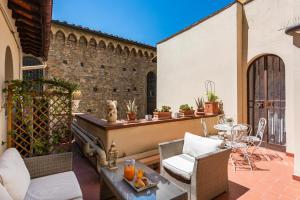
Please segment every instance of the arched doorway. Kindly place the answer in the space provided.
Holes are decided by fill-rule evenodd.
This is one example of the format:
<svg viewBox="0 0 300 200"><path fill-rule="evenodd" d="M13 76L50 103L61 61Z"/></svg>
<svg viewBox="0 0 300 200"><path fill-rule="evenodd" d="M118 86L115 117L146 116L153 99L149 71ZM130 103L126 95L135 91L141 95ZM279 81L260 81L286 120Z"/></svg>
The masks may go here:
<svg viewBox="0 0 300 200"><path fill-rule="evenodd" d="M252 125L253 129L253 134L255 134L257 129L258 122L261 117L267 118L267 126L264 135L264 142L267 147L270 148L282 151L286 151L286 140L285 117L285 68L283 60L279 57L275 55L264 55L254 60L250 65L248 71L248 123Z"/></svg>
<svg viewBox="0 0 300 200"><path fill-rule="evenodd" d="M5 81L8 81L13 80L13 60L11 51L10 47L8 47L6 48L5 59Z"/></svg>
<svg viewBox="0 0 300 200"><path fill-rule="evenodd" d="M156 107L156 76L154 72L149 72L147 75L147 114L152 114Z"/></svg>

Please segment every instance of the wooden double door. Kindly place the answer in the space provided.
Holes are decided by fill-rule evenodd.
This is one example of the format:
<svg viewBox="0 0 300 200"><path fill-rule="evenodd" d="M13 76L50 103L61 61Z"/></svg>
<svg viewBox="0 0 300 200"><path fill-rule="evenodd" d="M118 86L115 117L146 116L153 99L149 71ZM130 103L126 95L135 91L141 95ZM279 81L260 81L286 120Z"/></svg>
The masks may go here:
<svg viewBox="0 0 300 200"><path fill-rule="evenodd" d="M248 123L252 125L254 134L256 133L259 119L263 117L267 120L267 123L265 131L263 140L266 147L277 150L284 151L286 150L286 140L285 117L285 108L286 104L285 99L285 67L283 62L281 58L275 55L265 55L260 57L253 61L248 70Z"/></svg>

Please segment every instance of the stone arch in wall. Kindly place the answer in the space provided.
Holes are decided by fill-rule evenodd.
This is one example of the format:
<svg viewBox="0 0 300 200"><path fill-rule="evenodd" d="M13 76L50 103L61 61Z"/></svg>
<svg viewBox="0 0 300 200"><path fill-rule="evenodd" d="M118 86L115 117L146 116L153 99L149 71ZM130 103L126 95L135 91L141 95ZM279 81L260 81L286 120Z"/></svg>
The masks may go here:
<svg viewBox="0 0 300 200"><path fill-rule="evenodd" d="M144 55L147 59L148 57L149 59L149 55L147 51L146 52L145 50Z"/></svg>
<svg viewBox="0 0 300 200"><path fill-rule="evenodd" d="M154 55L153 53L150 53L150 57L151 59L155 56Z"/></svg>
<svg viewBox="0 0 300 200"><path fill-rule="evenodd" d="M60 30L56 32L55 36L55 40L60 43L64 44L65 42L65 34Z"/></svg>
<svg viewBox="0 0 300 200"><path fill-rule="evenodd" d="M115 50L115 51L117 54L121 54L122 52L122 47L118 44Z"/></svg>
<svg viewBox="0 0 300 200"><path fill-rule="evenodd" d="M80 36L79 41L79 46L84 48L87 47L87 40L85 36Z"/></svg>
<svg viewBox="0 0 300 200"><path fill-rule="evenodd" d="M99 43L100 50L101 49L105 49L106 48L106 44L102 39Z"/></svg>
<svg viewBox="0 0 300 200"><path fill-rule="evenodd" d="M142 58L143 57L143 53L142 50L138 50L138 56Z"/></svg>
<svg viewBox="0 0 300 200"><path fill-rule="evenodd" d="M115 48L112 42L109 42L108 46L107 47L108 50L113 51L114 51Z"/></svg>
<svg viewBox="0 0 300 200"><path fill-rule="evenodd" d="M97 47L97 43L95 39L93 38L91 38L89 42L89 46L93 48L96 48Z"/></svg>
<svg viewBox="0 0 300 200"><path fill-rule="evenodd" d="M130 53L129 48L126 46L125 45L123 52L124 55L128 56Z"/></svg>
<svg viewBox="0 0 300 200"><path fill-rule="evenodd" d="M134 48L132 48L130 52L130 55L134 57L136 57L137 53L136 49Z"/></svg>
<svg viewBox="0 0 300 200"><path fill-rule="evenodd" d="M67 43L70 45L76 45L77 43L77 36L76 38L75 34L71 33L68 35L68 39Z"/></svg>
<svg viewBox="0 0 300 200"><path fill-rule="evenodd" d="M156 89L157 91L156 84L156 74L154 72L150 71L147 75L147 93L147 114L152 114L153 112L156 108Z"/></svg>

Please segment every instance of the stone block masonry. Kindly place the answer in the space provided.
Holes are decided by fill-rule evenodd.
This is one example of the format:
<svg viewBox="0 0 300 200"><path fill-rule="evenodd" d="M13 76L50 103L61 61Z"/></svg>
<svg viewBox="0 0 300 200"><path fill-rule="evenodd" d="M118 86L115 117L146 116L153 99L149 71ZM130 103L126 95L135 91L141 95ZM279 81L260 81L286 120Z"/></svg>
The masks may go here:
<svg viewBox="0 0 300 200"><path fill-rule="evenodd" d="M147 110L147 74L152 72L156 75L156 63L154 59L156 55L156 49L153 47L113 36L94 31L80 27L60 22L52 22L52 31L50 47L47 64L46 75L49 78L56 77L61 78L75 82L79 84L82 92L82 100L79 106L79 112L87 112L101 118L105 118L106 100L117 100L118 104L118 119L126 119L126 101L135 98L138 105L138 117L143 118Z"/></svg>

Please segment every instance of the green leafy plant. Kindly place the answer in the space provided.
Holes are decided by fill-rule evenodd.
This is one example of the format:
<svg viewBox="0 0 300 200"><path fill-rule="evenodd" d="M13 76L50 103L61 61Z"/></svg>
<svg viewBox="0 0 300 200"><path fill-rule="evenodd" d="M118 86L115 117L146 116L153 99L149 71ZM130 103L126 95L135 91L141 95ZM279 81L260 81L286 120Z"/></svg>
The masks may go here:
<svg viewBox="0 0 300 200"><path fill-rule="evenodd" d="M191 107L187 104L182 104L184 105L180 105L180 111L184 112L187 111L193 110L193 107Z"/></svg>
<svg viewBox="0 0 300 200"><path fill-rule="evenodd" d="M72 95L73 100L77 100L81 99L82 95L81 91L79 90L77 90L73 92Z"/></svg>
<svg viewBox="0 0 300 200"><path fill-rule="evenodd" d="M67 100L69 98L71 101L72 93L79 90L79 85L62 79L52 78L54 79L24 80L18 80L6 81L7 87L2 91L8 95L10 91L12 108L16 109L16 119L21 126L20 127L30 138L30 143L33 148L33 155L44 155L59 152L61 145L67 142L65 138L67 133L70 131L67 121L65 125L57 130L55 128L47 129L47 125L50 123L49 120L54 113L46 112L47 108L45 108L49 103L52 98L52 94L58 93L58 96L65 96L67 97L60 101L72 102ZM66 110L57 109L55 114L61 114L61 112L67 112L71 119L71 110L65 109ZM43 128L45 125L45 129L38 128L35 124L31 124L33 119L39 123L43 123ZM11 134L13 138L16 137L16 130L14 130L8 134ZM36 113L36 117L33 117L32 112L33 110L32 105ZM58 105L53 105L58 109ZM68 106L68 103L64 104Z"/></svg>
<svg viewBox="0 0 300 200"><path fill-rule="evenodd" d="M198 109L203 109L204 107L204 101L202 97L201 98L197 97L199 98L195 99L195 103L196 103Z"/></svg>
<svg viewBox="0 0 300 200"><path fill-rule="evenodd" d="M216 102L218 100L218 96L213 92L207 92L207 98L208 102Z"/></svg>
<svg viewBox="0 0 300 200"><path fill-rule="evenodd" d="M155 109L155 112L170 112L171 108L170 106L163 105L159 111L159 109Z"/></svg>
<svg viewBox="0 0 300 200"><path fill-rule="evenodd" d="M133 100L129 100L126 104L127 112L130 113L137 113L137 106L135 102L136 102L134 98Z"/></svg>

